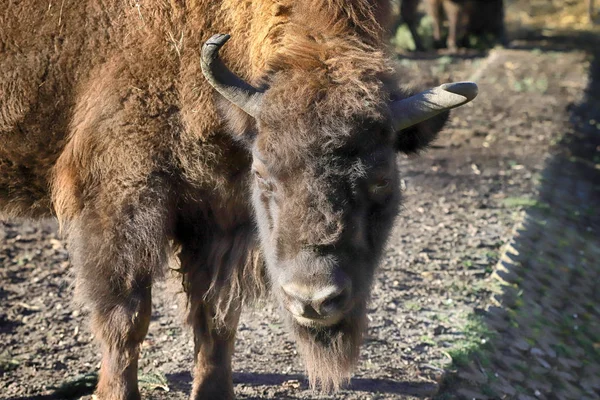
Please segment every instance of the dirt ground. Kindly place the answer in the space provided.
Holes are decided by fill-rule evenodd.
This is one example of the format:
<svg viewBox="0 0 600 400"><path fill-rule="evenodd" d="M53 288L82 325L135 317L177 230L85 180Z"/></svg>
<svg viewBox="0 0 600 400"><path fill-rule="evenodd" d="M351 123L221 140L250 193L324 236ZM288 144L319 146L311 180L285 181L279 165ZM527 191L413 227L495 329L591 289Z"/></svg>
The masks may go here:
<svg viewBox="0 0 600 400"><path fill-rule="evenodd" d="M591 274L575 286L552 286L543 292L552 299L557 291L571 299L570 290L586 293L590 305L582 311L557 309L553 312L600 318L597 291L599 253L592 244L599 236L597 202L600 142L579 153L577 149L600 137L600 107L585 107L590 97L586 92L600 75L600 58L598 37L589 33L536 32L520 33L510 49L495 49L485 54L466 51L458 55L430 54L401 55L398 66L405 81L427 85L473 78L480 86L480 96L472 103L455 111L447 128L432 148L418 157L399 157L405 202L375 281L369 312L369 326L359 365L349 388L331 397L308 390L302 364L270 300L244 312L238 332L234 362L235 392L240 399L298 399L321 398L357 399L456 398L568 398L575 392L574 398L600 398L600 388L593 375L600 364L600 327L588 323L584 343L564 341L558 332L554 337L571 357L583 363L560 370L544 348L537 348L535 340L507 328L506 316L515 302L507 303L505 284L511 281L501 260L507 247L524 249L515 235L527 211L543 208L551 215L562 198L550 196L544 183L571 165L555 162L563 158L580 162L589 167L565 178L577 183L567 193L588 193L584 200L570 199L576 212L586 217L585 235L573 232L581 243L576 254L594 255L583 265L577 257L573 262ZM56 388L74 380L83 387L82 376L98 371L99 351L86 326L85 312L72 305L72 280L68 255L52 221L37 223L22 221L0 221L0 400L87 398L90 389L56 392ZM185 399L190 394L193 338L181 323L177 279L157 284L150 332L144 343L140 367L146 399ZM525 385L524 380L502 374L525 368L521 359L530 359L532 351L535 360L548 360L549 370L577 375L559 388ZM511 343L520 343L520 353L509 353L496 338L510 332ZM560 235L565 222L559 218L547 233L543 227L537 236ZM482 362L487 342L496 344L489 363ZM517 312L512 314L522 326L532 319ZM500 308L504 323L491 323ZM538 249L521 261L522 265L539 255ZM497 362L500 356L517 359L516 363ZM538 304L536 296L524 303ZM508 279L500 285L498 275Z"/></svg>

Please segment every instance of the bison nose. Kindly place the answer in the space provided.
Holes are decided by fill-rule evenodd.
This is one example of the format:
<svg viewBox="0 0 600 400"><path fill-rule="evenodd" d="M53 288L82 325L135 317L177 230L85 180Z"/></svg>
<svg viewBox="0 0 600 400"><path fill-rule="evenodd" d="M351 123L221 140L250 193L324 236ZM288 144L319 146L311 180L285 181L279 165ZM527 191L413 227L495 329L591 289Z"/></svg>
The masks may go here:
<svg viewBox="0 0 600 400"><path fill-rule="evenodd" d="M343 313L351 298L351 284L348 282L341 285L329 285L325 287L312 289L299 286L293 283L289 283L282 286L285 297L286 304L290 312L297 318L299 317L311 320L323 320L323 321L335 319Z"/></svg>

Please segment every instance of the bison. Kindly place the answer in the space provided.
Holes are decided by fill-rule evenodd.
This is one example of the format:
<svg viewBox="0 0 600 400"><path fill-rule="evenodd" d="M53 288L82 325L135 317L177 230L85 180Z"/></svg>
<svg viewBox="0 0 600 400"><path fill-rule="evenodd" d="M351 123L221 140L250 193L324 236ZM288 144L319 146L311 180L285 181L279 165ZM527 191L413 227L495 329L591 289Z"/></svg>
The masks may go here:
<svg viewBox="0 0 600 400"><path fill-rule="evenodd" d="M187 302L187 319L195 338L192 399L233 398L231 363L236 326L242 306L269 292L275 297L304 358L312 385L336 389L348 376L357 358L373 274L400 202L396 152L415 153L432 141L448 117L448 109L469 102L477 93L472 83L447 84L411 97L398 86L382 41L388 0L331 0L107 1L47 2L28 0L9 3L0 16L0 203L4 216L57 217L68 246L76 278L76 298L90 308L91 328L103 351L96 397L101 400L140 399L137 381L138 354L150 322L152 283L161 278L169 264L179 272ZM229 35L212 35L218 31L230 33L236 39L224 47Z"/></svg>
<svg viewBox="0 0 600 400"><path fill-rule="evenodd" d="M493 35L503 45L507 45L504 23L504 9L503 0L426 0L426 8L433 21L433 40L438 47L442 41L443 14L448 20L448 26L449 30L446 42L448 49L456 51L459 44L465 41L467 35L471 34L483 37L488 34ZM425 50L417 30L419 18L417 11L420 0L401 0L400 14L402 19L407 25L411 33L417 50Z"/></svg>
<svg viewBox="0 0 600 400"><path fill-rule="evenodd" d="M467 34L473 34L482 37L487 34L491 34L500 41L501 44L506 45L507 43L504 24L504 7L503 0L427 0L427 11L433 20L433 36L435 43L441 43L442 8L448 19L449 29L446 45L449 49L455 51L460 43L465 41Z"/></svg>

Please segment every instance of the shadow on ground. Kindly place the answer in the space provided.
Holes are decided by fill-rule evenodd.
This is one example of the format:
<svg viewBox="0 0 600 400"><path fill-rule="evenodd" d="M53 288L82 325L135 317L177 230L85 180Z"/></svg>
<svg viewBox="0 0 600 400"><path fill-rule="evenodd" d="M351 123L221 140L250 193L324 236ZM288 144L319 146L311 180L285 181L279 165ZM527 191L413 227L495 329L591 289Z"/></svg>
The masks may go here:
<svg viewBox="0 0 600 400"><path fill-rule="evenodd" d="M589 84L582 104L571 107L571 128L556 147L544 171L538 198L527 205L523 220L497 267L495 304L477 322L474 345L465 349L466 354L454 358L454 370L447 378L438 398L541 398L579 399L600 397L600 292L597 287L600 277L600 214L598 210L600 199L600 58L598 39L585 36L584 43L576 39L561 38L566 43L590 50L595 43L594 61L591 66Z"/></svg>
<svg viewBox="0 0 600 400"><path fill-rule="evenodd" d="M392 394L400 394L410 396L420 396L433 393L436 389L436 385L430 382L416 382L398 381L386 379L373 379L355 378L351 380L348 390L357 391L374 392ZM301 389L308 389L308 382L305 375L301 375L250 373L238 373L234 375L234 384L241 384L258 386L265 385L283 385L287 382L294 381L298 382Z"/></svg>
<svg viewBox="0 0 600 400"><path fill-rule="evenodd" d="M430 382L422 382L398 381L386 379L375 379L353 378L347 388L349 390L361 392L366 392L386 394L397 394L409 396L423 397L429 396L437 390L437 385ZM302 390L309 390L308 383L305 375L293 374L263 373L234 373L233 380L235 385L254 386L285 386L286 384L295 385ZM188 393L191 389L191 376L188 374L177 374L173 375L167 375L169 381L177 381L177 388Z"/></svg>

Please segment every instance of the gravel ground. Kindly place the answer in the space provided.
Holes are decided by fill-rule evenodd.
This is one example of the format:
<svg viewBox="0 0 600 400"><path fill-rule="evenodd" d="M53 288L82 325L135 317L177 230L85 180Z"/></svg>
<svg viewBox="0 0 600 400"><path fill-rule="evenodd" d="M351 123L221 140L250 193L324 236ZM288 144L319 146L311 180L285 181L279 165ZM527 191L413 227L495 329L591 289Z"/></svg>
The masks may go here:
<svg viewBox="0 0 600 400"><path fill-rule="evenodd" d="M570 184L553 197L553 189L545 190L545 162L566 153L560 141L566 132L576 138L579 131L569 118L584 98L591 56L565 37L542 41L519 41L512 50L495 50L485 56L468 52L452 57L440 55L426 59L406 58L399 63L406 80L428 84L472 78L481 85L478 100L454 112L448 127L434 147L419 157L399 158L406 200L375 282L369 313L370 324L361 359L350 388L334 396L346 399L384 399L432 397L442 389L440 396L492 396L488 389L511 396L540 394L552 398L546 388L522 385L524 392L501 389L522 381L503 374L494 387L471 344L507 334L508 343L526 338L517 355L498 344L497 352L520 362L544 360L554 368L562 359L548 357L544 346L516 329L486 323L488 305L494 301L503 319L509 310L495 271L502 252L523 217L523 210L544 200L553 212L558 204L576 201L568 196L580 190L577 183ZM73 307L69 259L52 222L3 221L0 230L0 399L67 398L53 389L81 375L98 370L99 352L85 324L84 311ZM301 362L270 300L244 313L239 329L234 364L235 391L239 398L268 399L330 398L308 390ZM185 399L190 391L191 335L181 325L177 281L158 283L150 332L144 344L140 365L147 399ZM556 370L576 376L578 388L594 399L587 388L595 390L589 374L597 371L598 358L584 363L577 353L567 359L580 361L583 365ZM559 305L561 315L597 316L597 301L581 292L572 297L574 309ZM579 236L578 224L564 231L584 253L590 249L589 266L599 258L589 236ZM597 350L598 325L586 326L584 351ZM493 367L516 374L530 364L499 364L490 356ZM579 286L561 286L562 294L598 280L597 272L577 280ZM589 299L592 308L579 309L575 298ZM562 212L552 223L553 232L562 228ZM551 282L571 282L560 277L560 265ZM560 344L568 333L551 331ZM522 303L536 306L537 298L523 297ZM556 171L567 170L564 163L553 164ZM549 284L546 297L553 299L553 286ZM170 392L159 389L163 377ZM562 176L560 183L580 175ZM598 135L598 125L586 129ZM527 326L527 316L518 326ZM576 385L565 376L566 385ZM546 265L541 257L538 270ZM552 374L543 382L554 382ZM545 274L528 279L544 279ZM555 246L549 240L543 246Z"/></svg>
<svg viewBox="0 0 600 400"><path fill-rule="evenodd" d="M590 81L584 102L572 110L572 127L561 140L543 173L539 196L530 202L513 240L507 245L494 274L499 282L493 304L482 320L487 343L474 343L469 350L468 358L464 358L443 393L445 398L463 397L481 399L493 398L544 399L600 399L600 292L597 287L600 277L600 215L598 211L600 198L600 53L596 53L590 72Z"/></svg>

